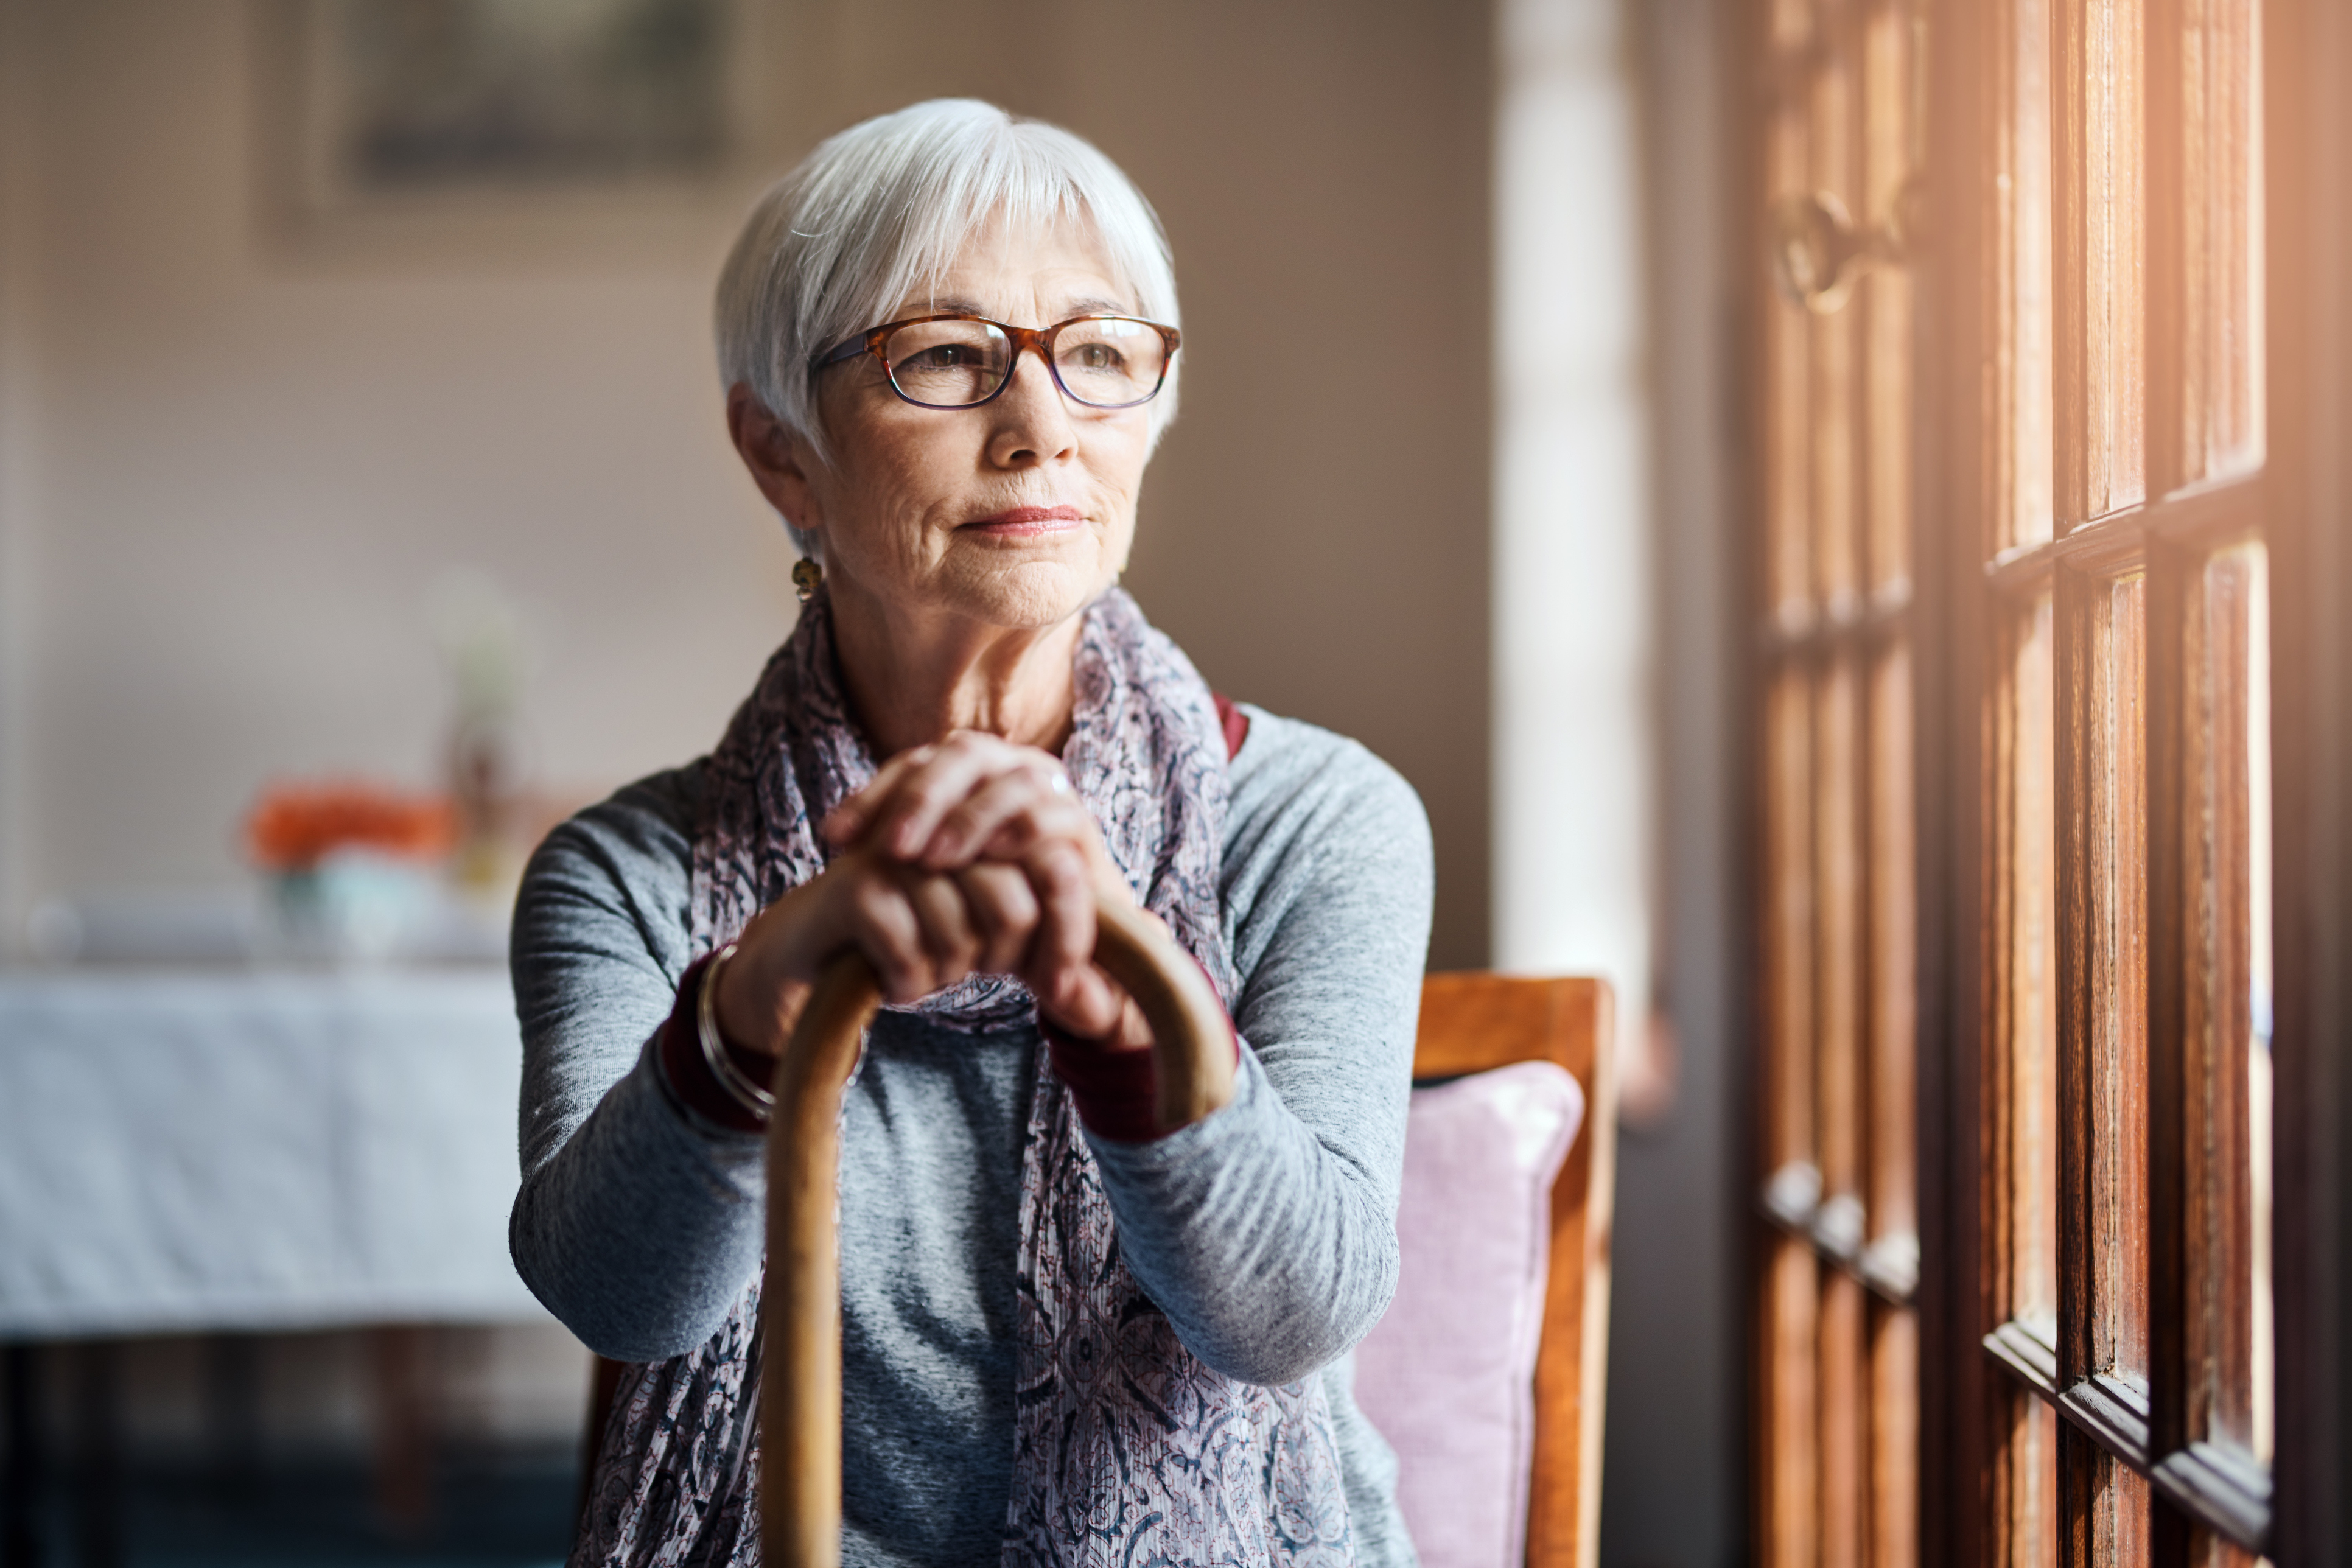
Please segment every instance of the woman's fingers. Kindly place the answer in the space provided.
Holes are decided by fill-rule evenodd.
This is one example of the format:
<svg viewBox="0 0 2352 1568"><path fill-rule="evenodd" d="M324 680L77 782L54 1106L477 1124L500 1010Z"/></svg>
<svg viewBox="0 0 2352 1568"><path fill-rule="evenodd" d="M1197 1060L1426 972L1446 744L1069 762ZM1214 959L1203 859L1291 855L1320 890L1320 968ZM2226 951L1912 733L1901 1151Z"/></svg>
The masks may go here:
<svg viewBox="0 0 2352 1568"><path fill-rule="evenodd" d="M929 763L903 776L893 802L876 820L872 843L885 854L908 854L933 870L946 870L987 860L1018 863L1027 871L1044 901L1076 899L1080 881L1118 896L1128 896L1125 881L1110 860L1092 816L1050 755L984 737L944 742ZM928 837L911 852L899 847L928 832ZM1057 878L1073 885L1055 888ZM1090 923L1082 932L1091 942Z"/></svg>
<svg viewBox="0 0 2352 1568"><path fill-rule="evenodd" d="M1087 963L1062 973L1052 991L1035 991L1042 1012L1063 1029L1081 1038L1121 1045L1150 1043L1151 1037L1139 1012L1123 990L1097 966Z"/></svg>
<svg viewBox="0 0 2352 1568"><path fill-rule="evenodd" d="M870 865L852 871L841 889L840 945L855 946L873 965L887 1000L901 1003L914 1001L935 988L928 984L929 965L921 921L896 878ZM821 931L813 933L820 949L833 947Z"/></svg>
<svg viewBox="0 0 2352 1568"><path fill-rule="evenodd" d="M888 762L868 786L827 816L822 830L835 844L863 843L898 858L920 861L937 870L971 862L1004 825L1028 812L1039 813L1034 830L1086 831L1092 828L1057 761L1047 753L978 731L959 731L935 745L911 749Z"/></svg>
<svg viewBox="0 0 2352 1568"><path fill-rule="evenodd" d="M929 962L927 984L919 995L956 984L973 971L982 954L982 940L960 886L951 878L905 870L897 873L908 903L916 915L924 953Z"/></svg>
<svg viewBox="0 0 2352 1568"><path fill-rule="evenodd" d="M909 1003L963 978L978 956L982 940L965 908L961 893L951 880L865 856L842 858L820 884L832 888L834 912L806 931L804 962L812 978L832 954L854 946L872 963L888 1001Z"/></svg>
<svg viewBox="0 0 2352 1568"><path fill-rule="evenodd" d="M830 814L822 827L834 843L862 842L899 858L912 858L945 811L971 791L996 763L1001 768L1018 749L996 737L959 731L937 744L909 749L884 764L872 783Z"/></svg>
<svg viewBox="0 0 2352 1568"><path fill-rule="evenodd" d="M771 1050L781 1048L806 987L835 955L852 948L866 956L890 1002L910 1003L975 973L1014 973L1029 985L1050 1017L1082 1037L1149 1039L1123 991L1092 963L1095 899L1083 855L1064 843L1044 853L1042 878L1028 866L983 861L944 876L891 861L866 849L837 856L825 876L767 907L741 932L740 958L724 970L719 1020L729 1037Z"/></svg>
<svg viewBox="0 0 2352 1568"><path fill-rule="evenodd" d="M867 840L886 853L906 859L919 859L944 816L993 774L1018 764L1014 748L992 739L968 739L960 734L935 749L931 758L902 777L867 831Z"/></svg>
<svg viewBox="0 0 2352 1568"><path fill-rule="evenodd" d="M981 952L973 967L982 973L1015 973L1022 965L1038 925L1040 906L1026 877L1020 869L1010 866L986 863L966 867L953 874L981 938Z"/></svg>
<svg viewBox="0 0 2352 1568"><path fill-rule="evenodd" d="M836 805L819 826L821 834L830 842L843 846L854 844L863 837L879 813L889 804L903 780L929 763L939 748L928 745L911 748L886 761L865 788Z"/></svg>
<svg viewBox="0 0 2352 1568"><path fill-rule="evenodd" d="M1095 895L1086 857L1076 846L1055 843L1040 847L1022 867L1041 908L1037 932L1020 973L1039 997L1061 996L1068 986L1085 986L1075 972L1089 969L1096 936Z"/></svg>
<svg viewBox="0 0 2352 1568"><path fill-rule="evenodd" d="M924 846L921 859L936 869L981 858L1020 859L1038 842L1058 835L1077 841L1094 834L1093 821L1059 770L1032 766L1000 773L989 779L946 812Z"/></svg>
<svg viewBox="0 0 2352 1568"><path fill-rule="evenodd" d="M891 758L866 789L831 814L823 827L828 838L855 847L835 860L836 870L858 864L873 906L863 914L858 945L868 949L893 1000L906 1001L977 973L1015 973L1067 1026L1098 1035L1118 1027L1124 996L1091 963L1097 897L1127 892L1090 815L1052 756L990 735L966 731Z"/></svg>
<svg viewBox="0 0 2352 1568"><path fill-rule="evenodd" d="M838 855L824 878L771 906L745 932L746 944L767 954L757 968L789 984L813 981L830 956L853 946L872 963L886 995L893 1003L911 1003L977 973L1015 974L1028 985L1048 1015L1066 1028L1090 1039L1135 1034L1132 1003L1092 961L1097 894L1087 851L1059 837L1043 841L1023 862L983 861L943 874L904 864L866 847Z"/></svg>

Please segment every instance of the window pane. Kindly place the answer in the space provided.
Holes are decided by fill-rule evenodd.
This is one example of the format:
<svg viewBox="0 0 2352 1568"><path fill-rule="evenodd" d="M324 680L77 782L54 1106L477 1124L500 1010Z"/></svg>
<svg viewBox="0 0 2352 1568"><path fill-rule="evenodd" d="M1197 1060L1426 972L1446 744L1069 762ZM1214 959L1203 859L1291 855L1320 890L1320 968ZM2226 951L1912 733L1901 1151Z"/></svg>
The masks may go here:
<svg viewBox="0 0 2352 1568"><path fill-rule="evenodd" d="M2142 0L2057 0L2057 158L2055 286L2056 507L2062 527L2080 523L2138 501L2145 496L2143 441L2145 382L2144 216L2141 91Z"/></svg>
<svg viewBox="0 0 2352 1568"><path fill-rule="evenodd" d="M2053 1348L2057 1334L2056 911L2054 704L2054 625L2052 597L2045 593L2011 624L1997 700L1996 754L1995 1031L1988 1099L1995 1121L1990 1144L1994 1164L1988 1218L1996 1310L2032 1327Z"/></svg>
<svg viewBox="0 0 2352 1568"><path fill-rule="evenodd" d="M1807 1240L1775 1232L1769 1237L1763 1305L1763 1450L1758 1457L1763 1478L1759 1554L1766 1568L1817 1568L1818 1442L1815 1361L1820 1265Z"/></svg>
<svg viewBox="0 0 2352 1568"><path fill-rule="evenodd" d="M2190 1531L2186 1560L2190 1568L2268 1568L2268 1560L2206 1530L2200 1528Z"/></svg>
<svg viewBox="0 0 2352 1568"><path fill-rule="evenodd" d="M2137 1568L2150 1562L2151 1529L2150 1490L2147 1481L2072 1425L2058 1423L2062 1481L2061 1550L2059 1560L2063 1568Z"/></svg>
<svg viewBox="0 0 2352 1568"><path fill-rule="evenodd" d="M1990 1396L1996 1410L1996 1454L1988 1480L1990 1561L1999 1568L2051 1568L2058 1555L2057 1417L2050 1404L2005 1378L1995 1383Z"/></svg>
<svg viewBox="0 0 2352 1568"><path fill-rule="evenodd" d="M1893 640L1874 662L1869 691L1869 868L1868 1226L1874 1271L1881 1278L1916 1279L1917 1267L1914 1089L1916 1033L1916 915L1911 662L1907 641Z"/></svg>
<svg viewBox="0 0 2352 1568"><path fill-rule="evenodd" d="M2189 979L2185 1024L2186 1363L2189 1434L2267 1458L2270 1420L2268 1215L2270 922L2266 552L2256 542L2209 556L2191 590L2189 628L2188 761Z"/></svg>
<svg viewBox="0 0 2352 1568"><path fill-rule="evenodd" d="M1918 1402L1919 1356L1917 1315L1914 1310L1873 1302L1871 1354L1869 1561L1876 1568L1906 1568L1918 1562Z"/></svg>
<svg viewBox="0 0 2352 1568"><path fill-rule="evenodd" d="M2251 993L2247 1059L2249 1237L2247 1251L2249 1313L2248 1440L2256 1458L2266 1465L2274 1458L2276 1407L2275 1312L2273 1244L2274 1142L2273 1049L2274 977L2274 894L2273 819L2271 647L2266 552L2256 547L2252 558L2247 598L2246 658L2248 876L2248 981Z"/></svg>
<svg viewBox="0 0 2352 1568"><path fill-rule="evenodd" d="M1781 671L1768 695L1765 744L1768 1018L1764 1158L1776 1183L1809 1186L1780 1206L1793 1212L1809 1209L1820 1195L1814 1147L1812 1047L1813 1026L1812 723L1811 683L1801 667Z"/></svg>
<svg viewBox="0 0 2352 1568"><path fill-rule="evenodd" d="M1851 654L1841 653L1827 661L1814 698L1815 769L1813 779L1817 979L1814 1008L1817 1163L1825 1201L1816 1229L1825 1245L1849 1259L1858 1252L1863 1238L1860 1017L1862 993L1861 695L1859 675Z"/></svg>
<svg viewBox="0 0 2352 1568"><path fill-rule="evenodd" d="M2060 799L2065 803L2060 860L2060 1374L2063 1382L2096 1374L2144 1381L2147 1368L2147 997L2146 576L2137 570L2115 578L2068 579L2061 597Z"/></svg>
<svg viewBox="0 0 2352 1568"><path fill-rule="evenodd" d="M1821 1568L1862 1568L1864 1540L1864 1447L1867 1437L1864 1338L1867 1309L1863 1286L1851 1275L1825 1266L1820 1281L1820 1559Z"/></svg>
<svg viewBox="0 0 2352 1568"><path fill-rule="evenodd" d="M1811 493L1814 585L1819 603L1832 616L1851 616L1858 610L1862 576L1859 496L1859 411L1857 405L1857 311L1847 308L1808 316L1811 331ZM1851 215L1867 217L1857 186L1857 85L1852 26L1842 24L1827 30L1832 44L1811 72L1808 146L1811 191L1833 195Z"/></svg>
<svg viewBox="0 0 2352 1568"><path fill-rule="evenodd" d="M1908 591L1909 571L1914 281L1908 267L1879 267L1867 275L1857 296L1864 341L1864 398L1868 580L1874 593L1894 595ZM1917 218L1909 181L1925 162L1915 85L1915 28L1924 24L1907 5L1885 5L1872 12L1865 22L1864 56L1863 221L1893 231Z"/></svg>
<svg viewBox="0 0 2352 1568"><path fill-rule="evenodd" d="M2164 33L2150 37L2152 68L2162 100L2150 106L2151 153L2158 174L2157 249L2151 257L2168 339L2162 376L2151 391L2151 418L2163 422L2164 481L2177 487L2258 467L2263 455L2260 15L2257 0L2187 0Z"/></svg>
<svg viewBox="0 0 2352 1568"><path fill-rule="evenodd" d="M1765 326L1768 391L1763 415L1767 431L1768 551L1766 588L1772 614L1782 629L1801 630L1812 621L1811 512L1811 426L1810 397L1811 315L1802 307L1776 296L1766 310ZM1811 188L1805 128L1801 115L1784 109L1773 117L1769 129L1769 175L1772 200L1805 194Z"/></svg>
<svg viewBox="0 0 2352 1568"><path fill-rule="evenodd" d="M1992 382L1990 553L2043 542L2053 537L2054 428L2053 367L2053 156L2049 0L2008 0L1993 7L1991 76L1996 98L1990 215L1994 373Z"/></svg>

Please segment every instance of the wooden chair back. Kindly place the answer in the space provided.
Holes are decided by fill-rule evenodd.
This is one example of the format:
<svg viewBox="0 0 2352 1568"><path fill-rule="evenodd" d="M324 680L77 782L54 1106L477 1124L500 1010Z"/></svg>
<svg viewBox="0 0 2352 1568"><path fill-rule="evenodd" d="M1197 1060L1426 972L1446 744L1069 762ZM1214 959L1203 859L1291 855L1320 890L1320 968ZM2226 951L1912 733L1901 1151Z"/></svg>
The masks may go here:
<svg viewBox="0 0 2352 1568"><path fill-rule="evenodd" d="M1415 1080L1453 1078L1528 1060L1553 1061L1573 1075L1585 1097L1585 1118L1553 1188L1549 1275L1535 1377L1535 1436L1526 1560L1529 1568L1593 1568L1597 1562L1614 1170L1616 1107L1612 994L1607 983L1592 978L1523 978L1480 973L1432 973L1424 981L1414 1064Z"/></svg>

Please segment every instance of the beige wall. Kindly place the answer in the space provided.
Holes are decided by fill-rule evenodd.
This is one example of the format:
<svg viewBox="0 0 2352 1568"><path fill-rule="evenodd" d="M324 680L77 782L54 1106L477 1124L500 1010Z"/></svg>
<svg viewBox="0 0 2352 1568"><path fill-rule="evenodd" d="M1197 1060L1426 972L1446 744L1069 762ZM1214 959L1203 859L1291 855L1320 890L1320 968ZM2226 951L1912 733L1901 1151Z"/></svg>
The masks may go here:
<svg viewBox="0 0 2352 1568"><path fill-rule="evenodd" d="M11 943L39 895L234 879L233 821L266 774L342 767L430 777L446 700L423 605L452 569L484 570L525 603L542 652L528 712L538 772L553 784L602 786L706 748L789 618L788 549L725 450L706 344L709 282L749 185L596 216L501 212L448 224L290 237L261 218L252 16L232 0L8 0L5 184L0 200L0 864ZM768 168L852 118L940 92L975 92L1073 125L1122 162L1158 204L1173 238L1187 309L1187 408L1155 465L1131 586L1223 689L1356 734L1403 769L1429 804L1440 848L1438 965L1486 959L1489 25L1486 7L1433 4L1109 5L1097 0L880 1L763 11ZM1296 346L1311 332L1328 369L1309 383Z"/></svg>
<svg viewBox="0 0 2352 1568"><path fill-rule="evenodd" d="M513 261L499 231L444 252L383 258L289 243L262 223L249 28L236 5L103 2L20 7L21 226L12 227L19 397L10 404L12 574L8 641L16 715L14 896L207 881L234 877L233 824L259 781L276 772L352 768L431 778L446 697L425 614L432 588L456 568L487 571L532 611L546 668L532 691L531 732L543 777L609 784L703 748L789 614L788 550L730 468L705 350L706 275L723 237L723 207L667 217L662 245Z"/></svg>

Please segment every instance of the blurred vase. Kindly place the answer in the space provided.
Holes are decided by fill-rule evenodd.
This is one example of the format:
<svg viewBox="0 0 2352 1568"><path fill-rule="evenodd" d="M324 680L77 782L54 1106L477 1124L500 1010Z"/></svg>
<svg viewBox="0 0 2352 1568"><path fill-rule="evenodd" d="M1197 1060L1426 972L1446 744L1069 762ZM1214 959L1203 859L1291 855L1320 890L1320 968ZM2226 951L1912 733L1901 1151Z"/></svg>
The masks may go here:
<svg viewBox="0 0 2352 1568"><path fill-rule="evenodd" d="M439 897L435 871L415 862L362 849L339 849L322 857L310 868L275 872L269 880L278 946L284 956L313 960L381 962L400 954L434 919Z"/></svg>
<svg viewBox="0 0 2352 1568"><path fill-rule="evenodd" d="M478 572L456 572L436 589L431 615L452 686L452 715L445 754L449 795L457 813L457 842L449 867L453 889L485 910L509 908L520 877L525 849L518 836L522 778L520 703L530 656L520 609L497 584Z"/></svg>

